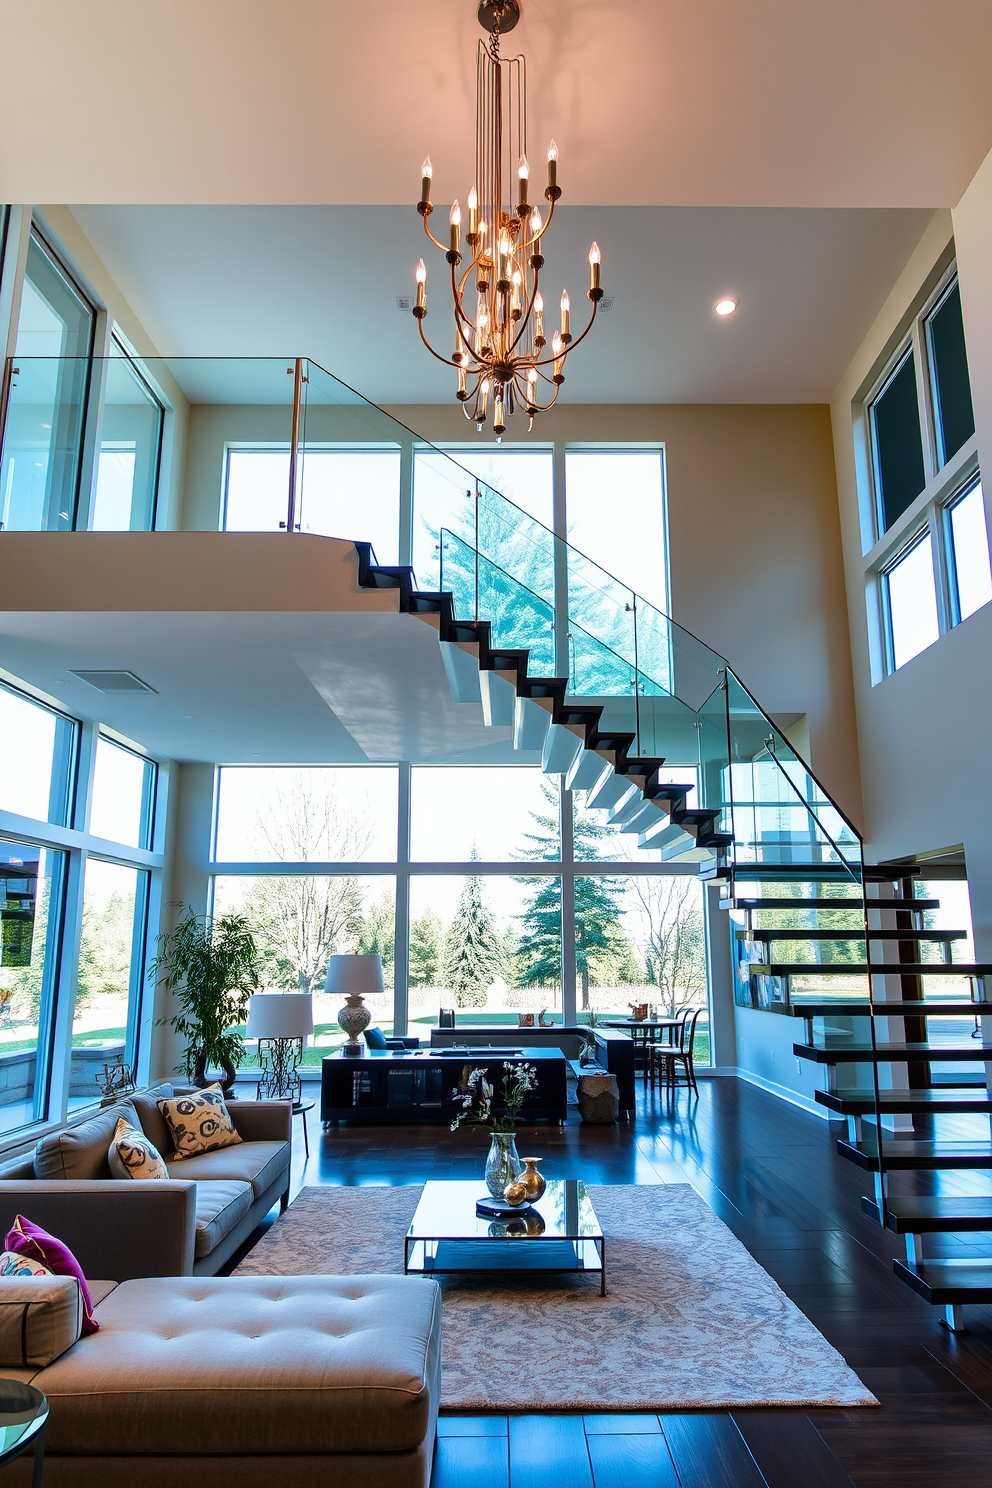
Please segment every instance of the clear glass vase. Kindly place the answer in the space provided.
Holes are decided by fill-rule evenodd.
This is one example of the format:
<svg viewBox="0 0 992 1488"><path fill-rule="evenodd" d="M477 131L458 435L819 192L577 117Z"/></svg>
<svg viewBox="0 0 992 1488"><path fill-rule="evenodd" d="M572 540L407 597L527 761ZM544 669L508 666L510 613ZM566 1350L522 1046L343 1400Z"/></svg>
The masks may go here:
<svg viewBox="0 0 992 1488"><path fill-rule="evenodd" d="M505 1133L494 1131L491 1135L491 1144L486 1163L485 1174L488 1191L494 1198L503 1199L506 1186L524 1170L517 1152L514 1133Z"/></svg>

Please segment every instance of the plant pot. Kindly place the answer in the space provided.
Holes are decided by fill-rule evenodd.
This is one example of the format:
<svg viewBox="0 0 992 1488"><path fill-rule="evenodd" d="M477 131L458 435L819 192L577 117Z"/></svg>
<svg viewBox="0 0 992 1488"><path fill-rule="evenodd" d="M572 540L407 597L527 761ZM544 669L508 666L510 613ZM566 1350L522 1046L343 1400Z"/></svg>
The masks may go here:
<svg viewBox="0 0 992 1488"><path fill-rule="evenodd" d="M213 1078L207 1075L207 1069L208 1057L206 1051L201 1051L194 1062L193 1083L196 1087L202 1089L215 1082ZM220 1082L222 1092L226 1100L232 1098L232 1092L236 1077L236 1069L229 1059L221 1058L218 1062L223 1072L223 1077Z"/></svg>

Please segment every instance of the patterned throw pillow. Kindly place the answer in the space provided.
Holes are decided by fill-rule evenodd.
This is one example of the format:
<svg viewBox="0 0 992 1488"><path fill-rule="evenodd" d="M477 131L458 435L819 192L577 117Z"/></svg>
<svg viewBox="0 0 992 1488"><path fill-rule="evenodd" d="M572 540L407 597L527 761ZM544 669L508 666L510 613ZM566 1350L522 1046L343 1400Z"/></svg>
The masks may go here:
<svg viewBox="0 0 992 1488"><path fill-rule="evenodd" d="M75 1277L79 1284L83 1310L82 1333L87 1334L98 1331L100 1326L93 1316L92 1302L84 1274L72 1251L60 1240L19 1213L4 1240L5 1251L16 1253L31 1262L40 1263L47 1268L50 1274Z"/></svg>
<svg viewBox="0 0 992 1488"><path fill-rule="evenodd" d="M140 1130L122 1117L118 1120L108 1152L108 1160L113 1177L119 1179L160 1180L169 1178L168 1167L155 1146Z"/></svg>
<svg viewBox="0 0 992 1488"><path fill-rule="evenodd" d="M0 1277L44 1277L53 1275L52 1271L47 1267L39 1262L28 1258L14 1251L6 1250L0 1255Z"/></svg>
<svg viewBox="0 0 992 1488"><path fill-rule="evenodd" d="M157 1103L170 1128L175 1146L177 1158L186 1158L221 1149L241 1142L225 1103L220 1085L216 1083L197 1092L168 1099L161 1099Z"/></svg>

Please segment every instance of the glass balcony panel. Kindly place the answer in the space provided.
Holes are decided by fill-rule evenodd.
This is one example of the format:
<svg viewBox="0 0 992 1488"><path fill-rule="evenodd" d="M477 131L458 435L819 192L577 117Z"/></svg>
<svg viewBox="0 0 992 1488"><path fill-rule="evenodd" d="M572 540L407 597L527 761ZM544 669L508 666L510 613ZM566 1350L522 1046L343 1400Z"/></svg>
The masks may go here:
<svg viewBox="0 0 992 1488"><path fill-rule="evenodd" d="M89 527L96 531L150 530L154 527L165 409L140 371L140 364L121 355L107 359L103 396L96 478Z"/></svg>

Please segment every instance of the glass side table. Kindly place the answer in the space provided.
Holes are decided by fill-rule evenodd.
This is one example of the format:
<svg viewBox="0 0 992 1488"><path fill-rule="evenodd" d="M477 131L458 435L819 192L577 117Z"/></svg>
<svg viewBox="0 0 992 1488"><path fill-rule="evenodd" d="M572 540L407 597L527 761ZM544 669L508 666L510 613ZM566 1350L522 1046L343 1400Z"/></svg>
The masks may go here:
<svg viewBox="0 0 992 1488"><path fill-rule="evenodd" d="M48 1418L48 1402L42 1392L32 1386L10 1379L0 1378L0 1468L32 1448L35 1452L31 1488L40 1488L42 1480L45 1432Z"/></svg>

